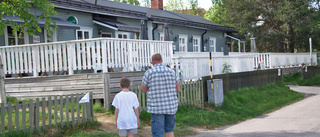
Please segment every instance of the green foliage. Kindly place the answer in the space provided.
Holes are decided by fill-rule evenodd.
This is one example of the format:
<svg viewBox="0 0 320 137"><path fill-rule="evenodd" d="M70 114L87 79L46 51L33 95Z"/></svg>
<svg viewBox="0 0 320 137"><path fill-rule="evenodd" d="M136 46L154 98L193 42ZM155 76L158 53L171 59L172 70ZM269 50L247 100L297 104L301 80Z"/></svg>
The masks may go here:
<svg viewBox="0 0 320 137"><path fill-rule="evenodd" d="M229 65L225 62L224 61L222 73L224 74L227 73L231 73L232 72L231 65Z"/></svg>
<svg viewBox="0 0 320 137"><path fill-rule="evenodd" d="M22 131L24 130L16 131L12 131L14 130L10 131L4 134L1 134L1 137L32 137L32 134L30 132Z"/></svg>
<svg viewBox="0 0 320 137"><path fill-rule="evenodd" d="M320 75L317 75L309 79L303 80L296 81L298 82L296 83L300 86L307 86L320 85Z"/></svg>
<svg viewBox="0 0 320 137"><path fill-rule="evenodd" d="M45 22L44 27L45 28L49 30L50 35L53 29L52 25L56 26L56 22L53 22L50 16L53 16L57 14L54 10L54 4L52 4L47 0L5 0L0 3L0 34L4 34L5 23L6 24L10 24L14 31L16 31L20 32L20 37L24 31L24 27L25 28L27 33L33 36L36 31L40 32L42 31L38 24L42 20L46 21ZM14 16L18 17L24 21L24 23L20 24L11 20L3 20L4 16L4 15L13 16ZM35 9L38 10L41 10L37 13L41 13L40 16L33 15L30 11Z"/></svg>
<svg viewBox="0 0 320 137"><path fill-rule="evenodd" d="M151 120L151 114L149 113L145 110L144 110L140 112L139 117L141 121L147 122Z"/></svg>
<svg viewBox="0 0 320 137"><path fill-rule="evenodd" d="M17 101L19 101L16 97L6 96L6 101L7 103L11 102L13 104Z"/></svg>
<svg viewBox="0 0 320 137"><path fill-rule="evenodd" d="M195 0L189 0L189 3L186 3L182 0L168 0L165 7L164 8L165 10L177 12L182 13L193 15L197 15L203 17L205 16L206 12L204 9L199 7L197 1Z"/></svg>
<svg viewBox="0 0 320 137"><path fill-rule="evenodd" d="M319 16L319 7L314 6L314 0L276 1L264 1L242 0L222 0L222 2L217 2L210 9L206 15L206 18L229 27L234 27L238 31L237 35L249 38L253 36L256 38L256 44L259 52L304 52L309 50L309 43L308 39L312 37L314 49L320 49L320 42L319 35L320 37Z"/></svg>
<svg viewBox="0 0 320 137"><path fill-rule="evenodd" d="M297 83L300 79L301 81L301 73L292 73L294 74L285 75L282 77L282 81L288 83Z"/></svg>
<svg viewBox="0 0 320 137"><path fill-rule="evenodd" d="M140 5L140 4L139 0L115 0L113 1L120 2L134 5Z"/></svg>
<svg viewBox="0 0 320 137"><path fill-rule="evenodd" d="M291 74L284 76L283 76L282 80L283 78L283 82L290 83L294 83L299 85L300 86L307 86L320 85L320 75L317 75L309 79L305 79L303 80L301 75L302 74L298 72L298 73Z"/></svg>
<svg viewBox="0 0 320 137"><path fill-rule="evenodd" d="M205 126L208 128L213 128L233 124L255 117L259 116L266 113L273 111L296 101L301 100L304 96L303 94L292 91L282 83L278 83L274 84L269 84L265 86L259 87L242 88L238 90L234 91L230 91L225 94L224 98L224 102L222 107L214 107L207 109L185 106L179 106L176 118L176 122L179 123L192 126Z"/></svg>
<svg viewBox="0 0 320 137"><path fill-rule="evenodd" d="M106 110L101 103L95 103L93 106L93 108L94 112L101 113L105 113L106 111Z"/></svg>

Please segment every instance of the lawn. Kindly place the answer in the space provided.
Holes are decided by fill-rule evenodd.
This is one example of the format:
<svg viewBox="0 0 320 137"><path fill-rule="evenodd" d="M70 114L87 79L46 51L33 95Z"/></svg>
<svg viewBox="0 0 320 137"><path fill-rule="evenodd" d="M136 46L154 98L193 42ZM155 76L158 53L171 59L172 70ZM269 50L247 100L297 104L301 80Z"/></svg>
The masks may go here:
<svg viewBox="0 0 320 137"><path fill-rule="evenodd" d="M282 83L273 83L259 87L248 87L237 90L229 91L224 95L224 102L222 107L208 106L206 108L202 108L187 106L180 106L176 115L176 123L175 136L181 136L191 135L196 134L188 127L201 127L208 130L223 126L235 124L245 120L259 116L276 110L284 106L303 99L304 95L291 90ZM69 127L58 129L53 128L33 134L19 134L19 136L66 136L71 137L86 136L90 137L97 136L118 136L117 131L110 133L104 131L108 129L101 129L101 123L95 121L74 127ZM140 113L141 128L140 126L138 136L143 136L141 132L150 132L150 129L146 129L146 127L150 126L150 121L151 117L150 114L144 111ZM106 111L99 105L95 105L94 108L95 114L114 116L112 111ZM11 133L14 137L18 133ZM11 136L8 133L7 136Z"/></svg>

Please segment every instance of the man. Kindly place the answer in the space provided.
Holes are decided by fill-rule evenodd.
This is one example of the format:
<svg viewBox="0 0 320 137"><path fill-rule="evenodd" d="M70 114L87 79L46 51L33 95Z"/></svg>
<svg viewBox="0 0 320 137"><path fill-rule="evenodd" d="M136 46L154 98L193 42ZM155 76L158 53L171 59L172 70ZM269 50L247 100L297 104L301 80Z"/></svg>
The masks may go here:
<svg viewBox="0 0 320 137"><path fill-rule="evenodd" d="M156 53L152 55L152 62L153 68L146 71L142 80L141 88L143 92L148 92L147 105L147 112L151 114L151 129L153 137L163 137L165 132L167 137L174 137L175 115L178 108L178 99L177 94L180 90L179 78L177 74L171 69L161 64L163 63L160 53Z"/></svg>

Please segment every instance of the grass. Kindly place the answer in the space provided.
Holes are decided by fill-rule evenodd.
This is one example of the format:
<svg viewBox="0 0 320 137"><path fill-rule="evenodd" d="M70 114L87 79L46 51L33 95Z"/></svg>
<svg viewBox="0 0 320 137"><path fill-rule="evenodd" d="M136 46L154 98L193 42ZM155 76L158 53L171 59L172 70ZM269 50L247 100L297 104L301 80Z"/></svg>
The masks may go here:
<svg viewBox="0 0 320 137"><path fill-rule="evenodd" d="M209 129L233 124L271 112L284 106L302 99L305 95L292 91L282 83L274 83L259 87L249 87L227 92L224 97L224 102L222 107L209 106L206 108L202 108L187 106L179 106L178 112L176 114L176 121L175 136L181 136L191 135L195 132L188 129L187 126L196 126L205 127ZM118 133L104 133L99 130L100 123L96 121L75 126L75 127L68 126L64 128L53 128L43 131L31 134L29 133L12 133L10 132L4 135L11 136L55 136L78 137L98 137L102 136L113 137L118 137ZM151 115L145 111L141 111L140 116L141 126L150 125ZM94 109L95 113L109 115L114 113L114 108L108 111L105 110L101 104L95 104ZM297 75L293 75L295 78L288 77L286 80L296 82ZM315 79L319 79L319 77L315 77ZM139 129L143 129L143 127L139 127Z"/></svg>
<svg viewBox="0 0 320 137"><path fill-rule="evenodd" d="M188 126L205 126L210 129L223 126L237 123L241 121L259 116L263 114L271 112L284 106L302 99L304 96L303 94L292 91L282 83L277 83L275 84L269 84L261 87L257 87L241 88L242 89L227 92L224 97L224 102L221 108L217 107L211 106L205 109L201 108L186 106L179 106L178 111L176 114L176 125L181 127ZM149 113L141 112L140 115L140 120L145 121L150 121L151 117Z"/></svg>
<svg viewBox="0 0 320 137"><path fill-rule="evenodd" d="M294 102L302 99L304 96L303 94L292 91L282 83L278 83L276 84L269 84L265 86L259 87L242 88L238 90L234 91L230 91L226 93L224 98L224 102L221 108L215 107L211 107L211 109L193 108L194 107L183 106L179 107L178 111L176 115L177 117L176 122L179 123L191 126L205 126L210 129L237 123L241 121L259 116L263 114L271 112L284 106Z"/></svg>
<svg viewBox="0 0 320 137"><path fill-rule="evenodd" d="M300 86L307 86L320 85L320 75L317 75L309 79L302 80L302 78L301 73L293 73L295 74L291 74L284 76L283 77L283 82L288 83L296 84Z"/></svg>
<svg viewBox="0 0 320 137"><path fill-rule="evenodd" d="M301 80L297 82L298 85L303 86L309 86L316 85L320 85L320 75L317 75L309 79L305 80Z"/></svg>

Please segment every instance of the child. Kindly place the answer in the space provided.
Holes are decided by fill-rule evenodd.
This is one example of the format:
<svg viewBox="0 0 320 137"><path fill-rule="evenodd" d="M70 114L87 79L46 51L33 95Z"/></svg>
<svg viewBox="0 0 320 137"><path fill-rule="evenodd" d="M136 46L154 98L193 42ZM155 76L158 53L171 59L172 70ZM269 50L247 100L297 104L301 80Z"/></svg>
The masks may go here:
<svg viewBox="0 0 320 137"><path fill-rule="evenodd" d="M137 129L140 125L139 120L139 110L138 112L139 103L136 94L130 91L129 90L130 84L130 80L126 78L122 78L120 81L120 88L123 90L117 94L116 95L113 100L112 104L115 108L116 124L116 126L119 130L119 135L124 137L128 135L128 137L133 137L135 133L136 135L137 133Z"/></svg>

